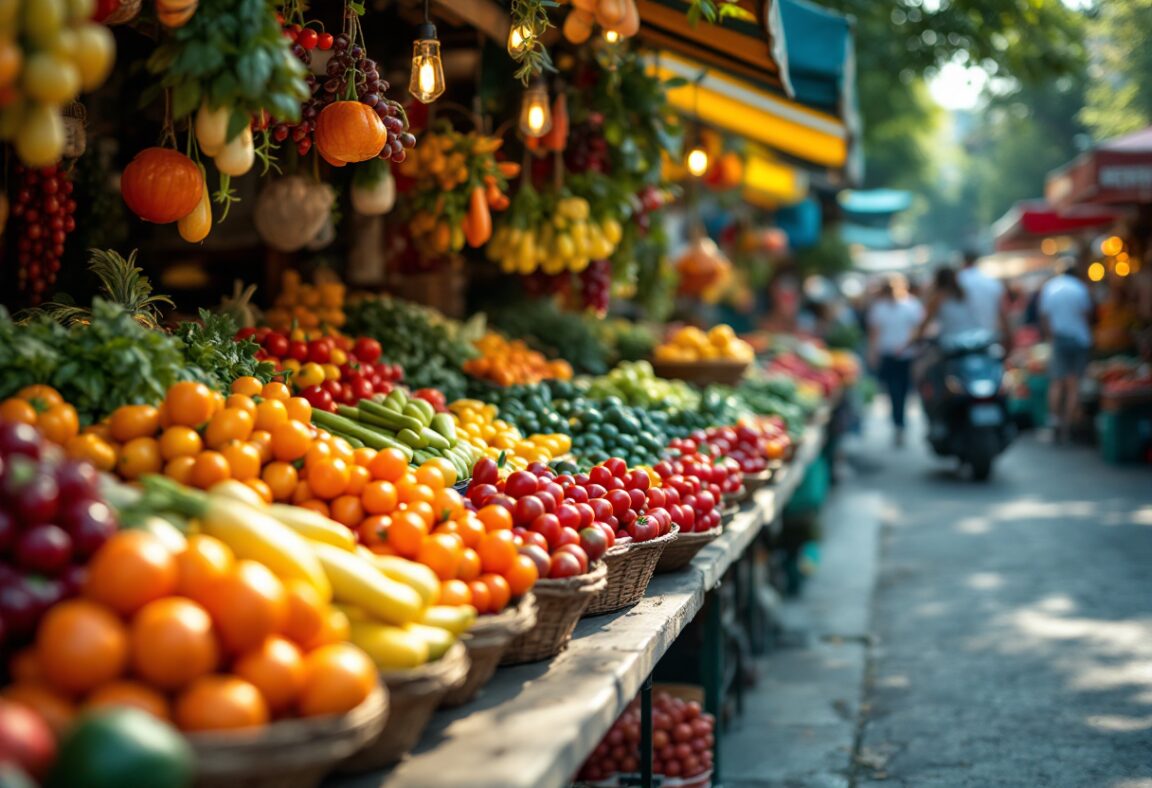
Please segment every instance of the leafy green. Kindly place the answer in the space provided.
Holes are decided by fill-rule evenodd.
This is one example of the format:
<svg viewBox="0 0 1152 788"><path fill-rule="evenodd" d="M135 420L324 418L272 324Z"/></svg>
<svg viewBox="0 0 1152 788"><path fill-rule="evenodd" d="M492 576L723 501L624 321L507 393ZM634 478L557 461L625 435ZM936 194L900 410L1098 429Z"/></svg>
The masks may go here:
<svg viewBox="0 0 1152 788"><path fill-rule="evenodd" d="M202 322L186 322L179 325L173 334L184 344L184 355L187 363L200 369L212 387L225 392L234 379L244 376L253 376L265 383L271 380L276 370L271 362L256 360L256 354L260 346L250 339L234 340L236 325L231 316L216 314L202 308L199 313Z"/></svg>

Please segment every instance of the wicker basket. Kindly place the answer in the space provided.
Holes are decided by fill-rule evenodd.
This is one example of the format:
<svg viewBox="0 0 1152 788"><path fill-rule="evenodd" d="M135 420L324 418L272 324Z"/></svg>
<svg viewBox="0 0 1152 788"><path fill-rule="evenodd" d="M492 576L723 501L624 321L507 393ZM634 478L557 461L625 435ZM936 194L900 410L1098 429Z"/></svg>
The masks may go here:
<svg viewBox="0 0 1152 788"><path fill-rule="evenodd" d="M604 592L593 601L584 615L590 616L613 612L635 604L643 597L658 562L666 547L678 538L679 528L674 524L669 534L644 542L634 542L618 547L611 548L604 556L608 569L608 584Z"/></svg>
<svg viewBox="0 0 1152 788"><path fill-rule="evenodd" d="M728 526L733 520L737 514L741 511L741 507L738 505L730 505L732 506L727 506L722 510L721 525L724 527Z"/></svg>
<svg viewBox="0 0 1152 788"><path fill-rule="evenodd" d="M342 760L378 736L385 727L389 709L388 692L381 687L349 714L282 721L252 732L235 731L189 734L187 738L196 755L196 786L218 788L314 788Z"/></svg>
<svg viewBox="0 0 1152 788"><path fill-rule="evenodd" d="M607 566L602 562L588 573L571 578L539 580L533 588L537 606L536 625L512 640L500 661L500 665L512 665L549 659L559 653L567 646L577 622L588 606L607 586Z"/></svg>
<svg viewBox="0 0 1152 788"><path fill-rule="evenodd" d="M745 474L744 479L744 486L748 491L749 498L758 491L771 483L775 473L773 469L769 468L761 472L753 474Z"/></svg>
<svg viewBox="0 0 1152 788"><path fill-rule="evenodd" d="M340 764L338 770L345 773L359 773L382 768L397 762L416 746L432 715L447 692L461 685L466 679L469 667L467 650L462 643L457 643L440 659L418 668L382 673L381 678L389 690L391 710L387 723L379 733L366 743L364 747Z"/></svg>
<svg viewBox="0 0 1152 788"><path fill-rule="evenodd" d="M470 701L491 678L500 663L502 657L515 637L526 632L536 625L537 617L537 605L533 593L528 593L520 600L518 605L494 616L481 617L463 639L471 663L467 678L462 685L447 692L441 701L442 708L459 706Z"/></svg>
<svg viewBox="0 0 1152 788"><path fill-rule="evenodd" d="M723 493L721 497L722 505L726 508L731 505L739 506L751 498L752 493L746 484L743 484L737 491L729 493Z"/></svg>
<svg viewBox="0 0 1152 788"><path fill-rule="evenodd" d="M652 360L652 364L655 374L660 377L678 379L702 386L717 384L734 386L741 380L750 365L748 362L716 360L700 361L696 362L664 361Z"/></svg>
<svg viewBox="0 0 1152 788"><path fill-rule="evenodd" d="M656 565L655 573L660 574L678 571L688 566L697 553L704 547L719 536L723 531L721 525L703 532L679 533L676 539L665 548Z"/></svg>

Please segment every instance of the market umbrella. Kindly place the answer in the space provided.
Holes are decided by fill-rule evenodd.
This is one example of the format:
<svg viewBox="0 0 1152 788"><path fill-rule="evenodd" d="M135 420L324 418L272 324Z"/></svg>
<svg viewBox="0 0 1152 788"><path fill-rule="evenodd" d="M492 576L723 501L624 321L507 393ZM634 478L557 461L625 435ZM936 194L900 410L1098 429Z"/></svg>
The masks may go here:
<svg viewBox="0 0 1152 788"><path fill-rule="evenodd" d="M1061 168L1050 173L1047 179L1045 194L1048 203L1058 211L1067 211L1077 205L1135 205L1152 204L1152 125L1135 133L1105 141Z"/></svg>
<svg viewBox="0 0 1152 788"><path fill-rule="evenodd" d="M1001 252L1036 248L1042 239L1050 237L1077 235L1106 228L1120 219L1117 213L1101 208L1085 207L1069 213L1059 211L1043 200L1019 201L1002 217L993 224L992 228L996 251Z"/></svg>

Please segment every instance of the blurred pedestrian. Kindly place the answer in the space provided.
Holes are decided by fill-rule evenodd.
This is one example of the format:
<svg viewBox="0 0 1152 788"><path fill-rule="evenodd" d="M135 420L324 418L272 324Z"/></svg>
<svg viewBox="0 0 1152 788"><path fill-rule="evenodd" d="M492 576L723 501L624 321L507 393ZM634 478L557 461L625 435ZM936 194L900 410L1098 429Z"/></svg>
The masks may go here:
<svg viewBox="0 0 1152 788"><path fill-rule="evenodd" d="M912 340L923 319L924 311L920 302L908 293L907 279L894 273L885 281L878 299L872 306L868 314L869 360L889 398L895 445L903 446L905 427L906 401L911 384Z"/></svg>
<svg viewBox="0 0 1152 788"><path fill-rule="evenodd" d="M984 327L977 307L974 300L960 284L957 272L952 267L944 267L937 270L925 314L913 339L919 340L925 335L930 325L936 324L938 338L950 337L967 331L978 330Z"/></svg>
<svg viewBox="0 0 1152 788"><path fill-rule="evenodd" d="M1091 295L1083 280L1084 266L1073 261L1065 264L1061 272L1043 286L1039 299L1039 312L1044 333L1052 348L1049 364L1049 420L1055 441L1067 440L1072 426L1079 413L1079 392L1080 380L1089 362L1093 343L1091 325L1094 306Z"/></svg>
<svg viewBox="0 0 1152 788"><path fill-rule="evenodd" d="M1011 342L1012 335L1005 289L1002 283L982 272L977 266L978 256L974 251L966 251L963 256L963 267L957 275L958 282L971 306L980 327L994 334L1006 345Z"/></svg>

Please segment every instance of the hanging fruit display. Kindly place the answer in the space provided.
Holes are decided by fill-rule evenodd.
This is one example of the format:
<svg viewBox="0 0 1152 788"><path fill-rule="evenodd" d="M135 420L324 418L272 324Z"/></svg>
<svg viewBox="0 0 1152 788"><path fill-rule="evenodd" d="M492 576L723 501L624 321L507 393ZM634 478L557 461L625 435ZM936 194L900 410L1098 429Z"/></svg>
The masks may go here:
<svg viewBox="0 0 1152 788"><path fill-rule="evenodd" d="M562 191L539 192L525 183L515 197L501 224L495 231L487 247L488 258L499 264L505 273L530 274L539 269L548 274L558 274L564 271L580 272L586 269L592 260L609 258L622 237L622 226L615 218L599 219L593 216L588 200Z"/></svg>
<svg viewBox="0 0 1152 788"><path fill-rule="evenodd" d="M519 174L520 166L514 163L497 161L496 154L503 141L472 132L467 134L442 126L425 134L415 154L400 165L400 174L407 180L405 207L414 244L424 257L435 257L462 250L465 244L475 249L487 243L492 236L492 212L508 208L507 179Z"/></svg>
<svg viewBox="0 0 1152 788"><path fill-rule="evenodd" d="M30 297L32 304L38 304L55 282L59 271L67 237L75 228L76 203L72 195L73 185L66 171L56 166L39 169L30 169L18 164L14 172L19 181L11 211L18 267L18 287Z"/></svg>
<svg viewBox="0 0 1152 788"><path fill-rule="evenodd" d="M588 41L597 25L602 28L612 42L632 37L639 33L640 17L635 0L572 0L573 9L566 18L562 28L563 35L569 43L579 45Z"/></svg>
<svg viewBox="0 0 1152 788"><path fill-rule="evenodd" d="M396 199L396 186L390 166L378 159L366 162L356 168L351 191L351 202L356 213L367 216L377 216L389 213L393 209Z"/></svg>
<svg viewBox="0 0 1152 788"><path fill-rule="evenodd" d="M145 221L161 224L174 222L194 211L200 203L205 187L200 169L192 159L174 150L158 147L142 150L125 169L121 178L121 193L130 210Z"/></svg>
<svg viewBox="0 0 1152 788"><path fill-rule="evenodd" d="M378 157L399 162L404 160L406 150L415 146L416 139L408 130L408 120L402 106L384 95L391 85L382 78L379 64L368 57L359 20L364 6L353 3L345 3L345 29L336 35L314 28L318 23L305 20L302 2L291 0L283 5L283 33L291 43L291 53L306 66L312 66L314 51L332 52L320 79L310 73L306 78L308 89L302 106L296 114L272 113L276 119L270 130L272 140L277 143L293 142L299 155L304 156L315 147L327 163L337 167Z"/></svg>
<svg viewBox="0 0 1152 788"><path fill-rule="evenodd" d="M0 4L0 139L12 142L19 159L27 166L38 168L57 164L65 153L66 136L62 107L75 99L83 91L91 91L104 82L113 66L116 44L107 28L90 20L90 4L60 0L38 0L24 3L11 2Z"/></svg>

